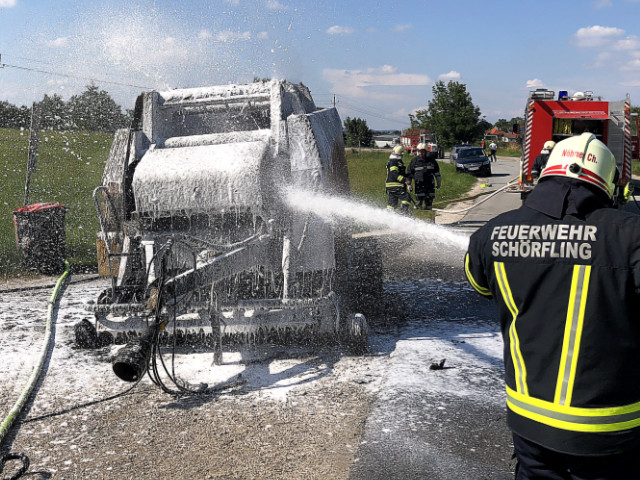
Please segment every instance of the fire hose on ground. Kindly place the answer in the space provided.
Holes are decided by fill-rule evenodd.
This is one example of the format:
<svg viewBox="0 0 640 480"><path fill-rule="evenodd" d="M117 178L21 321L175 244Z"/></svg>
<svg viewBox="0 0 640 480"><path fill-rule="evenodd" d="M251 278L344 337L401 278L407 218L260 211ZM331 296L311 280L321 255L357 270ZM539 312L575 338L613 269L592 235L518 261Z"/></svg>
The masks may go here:
<svg viewBox="0 0 640 480"><path fill-rule="evenodd" d="M41 375L47 357L51 347L52 335L53 314L55 309L62 286L69 275L70 268L69 263L65 261L65 271L58 280L55 286L52 294L48 302L48 308L46 326L44 339L38 362L34 368L25 388L4 421L0 426L0 445L2 444L13 423L22 411ZM29 466L29 460L27 456L22 454L7 454L0 459L0 474L2 471L7 460L21 460L24 466L10 479L16 479L21 477L25 473Z"/></svg>
<svg viewBox="0 0 640 480"><path fill-rule="evenodd" d="M463 213L468 211L479 206L493 197L498 194L512 186L513 182L517 180L520 177L515 177L508 181L505 185L494 191L489 195L480 201L468 207L461 209L456 210L452 210L433 208L434 213L435 212L447 213L452 214Z"/></svg>

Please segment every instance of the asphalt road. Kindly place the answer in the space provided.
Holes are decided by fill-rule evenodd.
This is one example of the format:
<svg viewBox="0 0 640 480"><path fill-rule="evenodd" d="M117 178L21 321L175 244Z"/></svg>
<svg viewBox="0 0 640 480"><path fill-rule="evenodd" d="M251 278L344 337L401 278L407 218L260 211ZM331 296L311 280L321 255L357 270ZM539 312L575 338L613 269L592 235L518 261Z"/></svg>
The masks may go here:
<svg viewBox="0 0 640 480"><path fill-rule="evenodd" d="M429 479L434 480L444 479L495 480L513 478L513 468L511 435L505 424L505 413L501 341L497 324L497 310L494 304L480 297L464 283L461 253L453 250L444 250L427 256L422 262L409 262L400 281L387 283L387 293L395 304L403 305L406 322L399 327L384 385L376 406L368 418L364 437L350 475L352 480ZM498 214L519 207L521 203L519 194L501 193L482 203L449 227L470 233ZM493 165L493 175L485 181L497 190L519 174L519 162L517 158L500 157ZM429 365L438 359L446 359L444 370L431 370ZM407 252L417 251L415 246L408 246ZM406 377L413 377L413 381L407 386ZM386 250L398 251L397 245Z"/></svg>

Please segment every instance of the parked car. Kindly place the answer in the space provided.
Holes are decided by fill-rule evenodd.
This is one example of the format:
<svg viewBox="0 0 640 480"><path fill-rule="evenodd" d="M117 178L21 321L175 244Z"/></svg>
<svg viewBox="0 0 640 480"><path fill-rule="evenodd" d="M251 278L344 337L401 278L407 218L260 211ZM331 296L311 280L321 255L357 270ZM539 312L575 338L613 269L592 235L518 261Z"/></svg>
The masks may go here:
<svg viewBox="0 0 640 480"><path fill-rule="evenodd" d="M456 171L477 174L480 176L491 176L491 163L484 150L480 147L474 147L466 146L458 150L455 162Z"/></svg>
<svg viewBox="0 0 640 480"><path fill-rule="evenodd" d="M451 151L449 156L451 164L455 164L456 158L457 160L459 149L469 147L469 145L463 144L458 144L453 147Z"/></svg>

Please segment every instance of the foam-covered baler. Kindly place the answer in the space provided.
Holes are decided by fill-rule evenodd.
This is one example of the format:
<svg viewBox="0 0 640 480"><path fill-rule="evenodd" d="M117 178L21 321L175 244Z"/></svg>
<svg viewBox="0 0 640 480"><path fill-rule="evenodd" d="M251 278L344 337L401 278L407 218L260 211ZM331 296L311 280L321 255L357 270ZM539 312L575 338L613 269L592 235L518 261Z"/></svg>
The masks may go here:
<svg viewBox="0 0 640 480"><path fill-rule="evenodd" d="M84 307L95 313L98 343L122 342L161 320L166 334L209 341L216 347L218 361L223 340L244 343L308 341L336 338L362 349L366 345L368 327L364 316L355 311L354 299L378 301L383 279L375 245L354 249L353 241L345 231L311 214L296 209L286 201L287 190L296 189L333 195L348 195L349 187L341 121L335 108L318 109L305 85L273 80L269 82L143 93L136 101L132 128L116 132L101 185L93 192L102 228L98 236L99 269L112 278L112 286ZM360 254L365 252L369 260L363 263Z"/></svg>

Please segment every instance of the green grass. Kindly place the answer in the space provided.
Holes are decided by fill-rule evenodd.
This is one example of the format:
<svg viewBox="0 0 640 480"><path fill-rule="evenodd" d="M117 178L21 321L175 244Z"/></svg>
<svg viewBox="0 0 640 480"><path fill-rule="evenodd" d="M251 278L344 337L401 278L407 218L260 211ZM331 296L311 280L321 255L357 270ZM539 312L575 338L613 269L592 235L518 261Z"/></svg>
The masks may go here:
<svg viewBox="0 0 640 480"><path fill-rule="evenodd" d="M387 200L384 187L386 176L386 164L389 158L389 152L364 151L360 153L347 151L347 159L352 193L355 197L382 208L386 208ZM449 202L459 198L469 191L476 182L476 178L467 174L456 174L454 166L445 161L439 161L442 179L442 188L436 191L436 198L434 202L434 207L443 208ZM413 215L418 218L433 218L433 212L421 210L414 210ZM409 164L410 156L405 156L405 166Z"/></svg>
<svg viewBox="0 0 640 480"><path fill-rule="evenodd" d="M102 174L113 137L108 134L77 132L44 132L40 133L39 157L36 169L31 178L29 204L44 202L60 202L68 208L66 219L66 236L67 258L76 269L96 265L96 233L99 227L91 195L94 188L101 184ZM9 129L0 129L0 166L2 178L0 193L0 276L4 277L20 273L21 254L16 247L12 210L23 206L28 154L29 132Z"/></svg>

